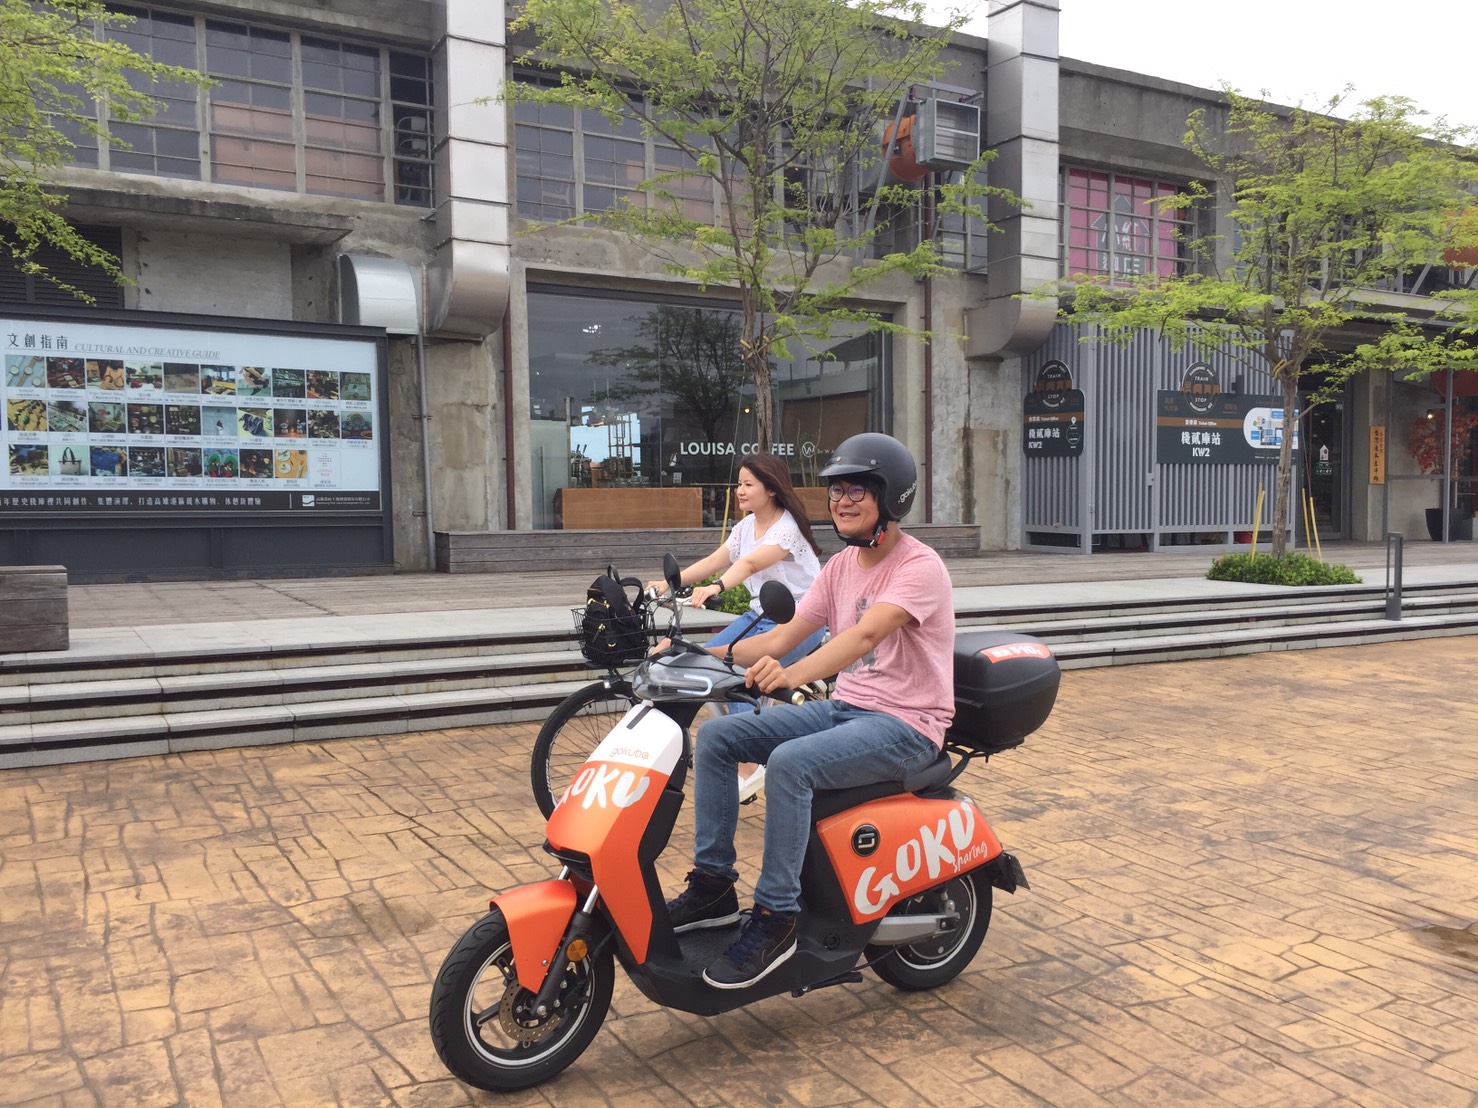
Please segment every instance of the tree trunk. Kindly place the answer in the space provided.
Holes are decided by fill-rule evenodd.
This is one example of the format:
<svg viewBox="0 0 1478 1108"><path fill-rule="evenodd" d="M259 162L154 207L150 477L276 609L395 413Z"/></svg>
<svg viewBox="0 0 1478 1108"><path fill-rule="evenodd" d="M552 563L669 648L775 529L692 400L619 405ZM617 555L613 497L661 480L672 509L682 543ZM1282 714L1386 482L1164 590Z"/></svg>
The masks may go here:
<svg viewBox="0 0 1478 1108"><path fill-rule="evenodd" d="M744 363L755 389L754 410L756 434L756 452L767 453L773 450L774 417L767 343L763 342L763 326L762 319L746 290L742 290L744 348L742 352Z"/></svg>
<svg viewBox="0 0 1478 1108"><path fill-rule="evenodd" d="M1298 376L1290 374L1281 377L1283 408L1282 435L1280 444L1274 497L1272 527L1272 556L1281 558L1287 551L1286 529L1291 499L1293 470L1292 451L1297 425L1296 410Z"/></svg>
<svg viewBox="0 0 1478 1108"><path fill-rule="evenodd" d="M751 375L756 391L754 406L756 433L756 451L766 453L773 451L774 431L774 413L769 362L767 357L751 357Z"/></svg>

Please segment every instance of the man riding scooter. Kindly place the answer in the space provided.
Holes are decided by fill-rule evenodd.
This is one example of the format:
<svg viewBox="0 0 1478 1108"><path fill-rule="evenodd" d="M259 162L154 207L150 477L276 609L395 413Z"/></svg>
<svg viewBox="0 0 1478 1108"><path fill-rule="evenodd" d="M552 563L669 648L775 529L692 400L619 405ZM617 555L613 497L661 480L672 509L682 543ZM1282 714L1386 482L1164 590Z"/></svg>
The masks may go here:
<svg viewBox="0 0 1478 1108"><path fill-rule="evenodd" d="M766 764L767 813L762 864L753 908L736 941L703 972L704 981L719 989L741 989L763 978L795 953L802 866L810 832L813 792L902 780L936 760L954 710L952 658L955 632L951 579L937 552L897 527L916 496L916 464L905 446L890 436L868 432L845 439L825 468L832 525L847 547L828 561L791 621L734 645L734 659L747 666L746 683L766 693L838 674L833 698L720 717L703 724L696 744L694 865L685 891L667 904L675 932L727 926L742 917L734 887L738 875L734 842L739 804L736 766L743 761ZM787 667L776 661L824 625L831 627L831 641Z"/></svg>

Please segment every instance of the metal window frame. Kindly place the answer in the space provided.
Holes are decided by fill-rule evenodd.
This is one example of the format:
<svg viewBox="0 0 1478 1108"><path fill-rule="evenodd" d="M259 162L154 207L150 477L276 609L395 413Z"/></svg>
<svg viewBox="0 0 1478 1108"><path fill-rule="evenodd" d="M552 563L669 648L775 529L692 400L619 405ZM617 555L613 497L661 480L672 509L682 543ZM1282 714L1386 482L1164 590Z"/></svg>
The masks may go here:
<svg viewBox="0 0 1478 1108"><path fill-rule="evenodd" d="M227 14L183 13L164 7L129 4L128 9L149 15L189 16L195 28L195 70L208 76L206 29L213 22L286 35L289 40L291 83L288 87L292 118L295 187L290 189L273 185L241 185L216 181L212 142L217 135L211 123L209 88L195 89L196 123L199 156L197 181L234 187L249 187L304 195L354 199L377 203L412 203L423 208L434 203L434 166L428 134L427 156L411 158L400 154L395 147L395 122L397 107L413 108L431 113L434 131L434 85L429 74L429 56L405 49L360 40L333 37L331 27L307 31L237 18ZM376 199L307 189L306 180L307 141L301 47L304 36L330 43L376 52L379 82L378 99L336 93L342 98L375 103L380 115L381 148L376 156L382 161L381 193ZM427 104L416 104L391 98L391 55L421 58L427 65ZM427 173L427 196L424 202L401 201L397 196L395 165L403 160L425 165ZM191 177L157 173L157 152L155 172L132 168L114 170L111 164L112 144L102 139L95 145L97 170L186 181ZM144 119L136 124L155 131L162 129L184 133L190 129ZM105 126L110 122L104 105L94 103L97 120ZM231 78L253 85L285 86L251 77ZM332 152L333 148L314 145L310 148Z"/></svg>
<svg viewBox="0 0 1478 1108"><path fill-rule="evenodd" d="M1115 236L1111 229L1104 232L1105 248L1091 250L1108 259L1108 269L1073 270L1069 252L1075 248L1071 241L1073 212L1098 213L1112 219L1116 181L1148 181L1156 192L1164 186L1181 192L1185 184L1145 174L1121 172L1115 169L1078 164L1064 164L1059 173L1059 274L1065 277L1080 273L1089 276L1104 276L1115 282L1130 276L1117 274L1114 261L1121 257L1145 257L1152 269L1158 262L1169 261L1178 269L1193 269L1194 260L1179 253L1168 259L1158 252L1163 225L1169 224L1183 231L1178 243L1196 235L1199 205L1186 207L1184 218L1176 219L1165 216L1157 205L1150 216L1149 251L1148 255L1126 254L1116 249ZM1107 176L1108 208L1100 209L1087 205L1074 205L1070 199L1070 180L1073 173Z"/></svg>

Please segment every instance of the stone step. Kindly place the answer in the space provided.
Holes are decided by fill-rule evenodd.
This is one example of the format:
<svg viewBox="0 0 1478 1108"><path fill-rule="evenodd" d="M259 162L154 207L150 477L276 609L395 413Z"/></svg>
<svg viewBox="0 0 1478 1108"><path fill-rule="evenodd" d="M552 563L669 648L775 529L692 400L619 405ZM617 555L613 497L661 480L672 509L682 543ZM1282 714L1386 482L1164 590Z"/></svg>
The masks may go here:
<svg viewBox="0 0 1478 1108"><path fill-rule="evenodd" d="M438 648L427 657L411 650L380 651L375 644L343 644L339 653L322 655L313 665L283 666L284 657L272 656L261 666L239 657L229 669L214 663L189 673L162 672L158 663L144 663L132 671L119 668L39 676L28 684L0 687L0 709L19 723L245 707L381 695L389 696L576 678L587 668L565 633L550 633L543 649L450 656ZM1363 601L1257 609L1257 614L1205 610L1033 621L1021 620L1017 613L995 613L995 620L967 614L960 618L960 629L982 626L1014 626L1054 644L1101 640L1120 642L1175 633L1215 634L1255 622L1264 629L1313 622L1371 618L1371 606ZM1428 596L1414 603L1418 609L1465 604L1468 611L1478 606L1478 596L1464 601Z"/></svg>
<svg viewBox="0 0 1478 1108"><path fill-rule="evenodd" d="M407 640L397 643L339 641L331 647L257 655L234 647L192 652L197 665L191 672L177 672L187 663L160 661L157 653L139 657L128 667L120 655L100 669L70 668L29 674L29 683L0 686L0 718L15 724L224 709L440 692L565 680L593 675L574 648L569 631L518 632L523 649L516 653L503 651L449 654L446 644L433 636L423 653ZM1105 642L1114 645L1122 657L1134 656L1136 640L1200 634L1218 641L1240 628L1254 627L1253 639L1285 627L1377 618L1377 607L1370 601L1334 600L1327 602L1176 611L1176 605L1162 602L1149 611L1082 618L1028 618L1032 613L1008 610L964 610L959 617L961 630L983 626L1014 626L1054 644ZM1478 591L1459 590L1410 598L1408 613L1478 611Z"/></svg>
<svg viewBox="0 0 1478 1108"><path fill-rule="evenodd" d="M542 720L563 697L595 675L586 672L571 680L542 680L493 688L486 685L429 691L188 710L169 709L150 714L0 724L0 768L220 748ZM1213 657L1276 650L1308 649L1412 638L1478 633L1478 612L1411 615L1399 621L1371 619L1272 626L1257 623L1237 630L1064 643L1054 648L1064 669Z"/></svg>
<svg viewBox="0 0 1478 1108"><path fill-rule="evenodd" d="M37 683L0 688L0 709L7 721L36 723L193 710L213 710L436 692L467 688L489 688L577 679L590 671L577 651L563 650L450 658L442 657L364 662L329 658L313 667L216 670L182 675L109 677Z"/></svg>

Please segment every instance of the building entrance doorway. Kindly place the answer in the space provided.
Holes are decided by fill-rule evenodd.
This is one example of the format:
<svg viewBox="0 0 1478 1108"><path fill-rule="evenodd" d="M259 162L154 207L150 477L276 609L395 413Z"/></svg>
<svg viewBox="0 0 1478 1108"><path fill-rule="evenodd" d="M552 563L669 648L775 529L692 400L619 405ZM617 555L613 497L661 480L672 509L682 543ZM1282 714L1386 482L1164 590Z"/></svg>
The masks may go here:
<svg viewBox="0 0 1478 1108"><path fill-rule="evenodd" d="M1315 536L1310 531L1311 522L1320 541L1349 538L1349 489L1347 403L1345 396L1313 406L1309 395L1300 395L1300 408L1307 413L1303 437L1306 445L1299 453L1300 485L1307 495L1306 505L1298 512L1299 528L1305 542L1312 544Z"/></svg>

